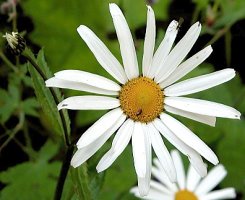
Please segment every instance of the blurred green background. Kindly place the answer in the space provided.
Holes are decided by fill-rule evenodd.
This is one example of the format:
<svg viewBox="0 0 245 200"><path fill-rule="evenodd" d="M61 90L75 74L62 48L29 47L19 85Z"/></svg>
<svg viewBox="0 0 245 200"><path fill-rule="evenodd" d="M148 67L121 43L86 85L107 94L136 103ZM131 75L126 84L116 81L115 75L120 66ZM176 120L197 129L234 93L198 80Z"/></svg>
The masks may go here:
<svg viewBox="0 0 245 200"><path fill-rule="evenodd" d="M218 119L215 128L176 116L179 120L185 124L211 147L217 154L221 162L228 169L228 175L218 187L235 187L238 194L237 199L245 199L245 123L244 116L245 110L244 61L245 31L245 0L239 0L137 0L119 0L115 1L99 0L39 0L17 0L17 16L15 22L8 20L10 11L6 12L2 6L6 1L1 0L0 28L1 34L12 31L16 26L18 31L22 33L28 44L37 55L39 50L43 49L39 54L38 60L45 69L49 67L53 73L60 70L69 69L79 69L102 75L111 78L99 65L93 55L77 33L76 29L79 25L84 24L93 30L121 62L119 47L109 10L109 3L114 2L118 4L124 13L132 32L135 42L139 64L142 59L143 43L146 20L146 4L151 4L155 12L157 23L157 45L162 39L166 28L170 21L174 19L185 18L177 38L176 42L184 35L189 26L196 21L200 21L203 27L201 36L189 55L192 55L208 44L212 44L214 51L210 57L201 65L186 77L191 77L229 67L235 68L237 72L236 78L227 83L191 96L226 104L237 108L242 114L241 121L222 119ZM53 199L56 185L65 151L59 119L55 119L47 114L49 110L43 110L43 104L36 100L32 82L24 58L10 55L6 48L6 41L1 37L0 62L0 169L0 199L8 200L23 199ZM75 178L86 175L86 180L89 185L91 199L135 199L128 191L137 183L132 158L130 145L105 173L97 174L95 168L101 156L111 146L111 138L99 152L84 165L77 170L70 169L63 192L62 199L81 199L80 186L73 183ZM71 135L72 141L76 141L83 132L97 119L106 112L98 111L69 111L71 122ZM65 90L61 93L66 97L82 93L77 91ZM46 102L54 116L58 113L56 107ZM81 179L77 180L83 185L85 180ZM13 66L5 61L11 61ZM43 52L47 61L45 63ZM168 144L170 150L173 147Z"/></svg>

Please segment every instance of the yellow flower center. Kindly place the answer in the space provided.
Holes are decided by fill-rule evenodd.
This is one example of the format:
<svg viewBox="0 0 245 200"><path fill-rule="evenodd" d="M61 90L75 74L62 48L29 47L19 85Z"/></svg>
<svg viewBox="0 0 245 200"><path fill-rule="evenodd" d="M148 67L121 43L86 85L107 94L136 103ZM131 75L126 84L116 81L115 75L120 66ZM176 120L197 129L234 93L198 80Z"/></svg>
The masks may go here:
<svg viewBox="0 0 245 200"><path fill-rule="evenodd" d="M194 193L187 190L182 190L178 191L175 195L175 200L198 200L198 199Z"/></svg>
<svg viewBox="0 0 245 200"><path fill-rule="evenodd" d="M121 106L122 109L127 116L135 121L145 122L146 123L154 120L163 110L163 103L164 97L163 92L158 84L155 83L152 79L145 77L141 77L130 80L126 83L122 88L119 94L119 98Z"/></svg>

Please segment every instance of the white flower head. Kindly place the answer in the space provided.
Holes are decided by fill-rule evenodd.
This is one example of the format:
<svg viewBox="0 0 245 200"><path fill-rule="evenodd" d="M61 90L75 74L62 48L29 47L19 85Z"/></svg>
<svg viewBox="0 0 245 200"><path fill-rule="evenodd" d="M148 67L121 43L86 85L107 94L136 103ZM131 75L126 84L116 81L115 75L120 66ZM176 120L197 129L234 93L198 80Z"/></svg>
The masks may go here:
<svg viewBox="0 0 245 200"><path fill-rule="evenodd" d="M210 171L206 177L202 179L201 177L191 165L189 166L187 174L185 174L184 166L181 158L177 150L172 150L171 154L177 173L177 183L173 183L169 180L158 159L154 159L154 164L155 164L152 168L152 173L156 180L150 180L150 189L148 195L143 197L143 199L154 200L215 200L232 199L236 198L235 188L228 188L217 190L212 191L225 177L228 174L223 165L220 164L216 166ZM130 190L135 196L140 197L139 191L137 187L135 187Z"/></svg>
<svg viewBox="0 0 245 200"><path fill-rule="evenodd" d="M193 25L179 42L172 48L179 27L177 21L172 21L168 27L165 36L155 53L155 36L156 32L154 12L150 6L147 7L147 25L145 37L142 69L143 75L139 73L138 63L133 39L124 15L116 4L112 3L109 7L119 42L123 65L116 59L102 41L87 27L83 25L79 26L77 30L100 64L117 82L91 73L75 70L66 70L56 73L54 77L46 81L47 87L57 87L85 91L101 95L76 96L67 98L58 105L58 109L89 110L97 110L112 109L96 122L82 135L77 143L77 151L70 162L73 167L77 167L82 164L88 159L116 132L111 148L101 159L96 168L99 173L108 168L124 150L131 140L134 162L138 179L138 183L141 196L148 193L151 174L151 150L153 149L166 173L171 181L176 181L176 171L171 157L164 144L162 136L188 157L192 165L202 177L206 175L207 170L201 156L216 165L218 163L218 159L213 151L189 129L168 114L177 114L213 126L217 117L233 118L237 119L241 116L238 111L228 106L198 99L187 98L182 96L198 92L226 82L235 76L235 71L231 69L226 69L206 75L175 83L205 60L213 52L210 45L188 59L183 61L196 41L201 31L201 26L198 22Z"/></svg>

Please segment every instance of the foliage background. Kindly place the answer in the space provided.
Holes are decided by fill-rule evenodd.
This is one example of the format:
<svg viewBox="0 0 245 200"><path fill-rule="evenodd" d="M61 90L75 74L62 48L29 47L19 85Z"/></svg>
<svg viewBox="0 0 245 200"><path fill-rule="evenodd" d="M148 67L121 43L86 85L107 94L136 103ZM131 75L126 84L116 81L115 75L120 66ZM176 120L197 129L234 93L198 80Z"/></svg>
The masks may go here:
<svg viewBox="0 0 245 200"><path fill-rule="evenodd" d="M231 67L237 70L236 78L227 83L209 90L201 92L191 96L223 103L234 107L242 113L242 119L238 121L218 118L216 128L211 127L183 118L178 119L183 122L211 147L217 154L221 162L228 169L228 175L219 187L235 187L238 193L237 199L245 199L245 164L244 160L245 146L245 125L244 116L245 110L244 63L244 53L242 49L245 44L245 0L174 0L153 0L149 1L139 0L119 0L115 1L99 0L57 0L49 1L21 0L17 7L17 30L22 33L37 57L37 61L49 77L54 72L65 69L79 69L110 77L99 65L89 49L76 32L76 28L81 24L88 26L104 41L117 58L121 60L118 44L108 6L110 2L115 2L122 8L133 34L136 44L139 63L141 63L146 17L146 3L152 4L157 20L157 40L159 44L164 35L164 31L171 20L183 17L185 21L181 26L177 41L181 38L192 23L198 20L203 24L202 34L189 55L194 54L208 44L212 44L214 51L208 60L187 76L191 77L227 67ZM35 71L27 70L28 66L24 58L11 56L6 48L6 42L1 37L0 62L0 132L0 199L53 199L62 161L65 155L65 149L62 135L63 131L54 102L48 101L49 97L44 88L39 85L40 81L31 80L30 75L38 77ZM130 146L126 150L105 173L97 174L95 168L101 155L111 146L111 140L109 140L98 153L85 164L77 170L70 168L61 199L136 199L127 192L136 182ZM83 132L97 119L105 112L97 111L69 111L71 122L71 135L72 141L76 141ZM0 30L2 34L13 31L13 22L7 22L8 16L2 12L0 16ZM58 95L66 97L82 93L66 90ZM43 93L36 94L40 98L37 102L34 91L37 86ZM5 58L12 62L12 67ZM90 187L84 188L87 183ZM84 196L84 189L87 196Z"/></svg>

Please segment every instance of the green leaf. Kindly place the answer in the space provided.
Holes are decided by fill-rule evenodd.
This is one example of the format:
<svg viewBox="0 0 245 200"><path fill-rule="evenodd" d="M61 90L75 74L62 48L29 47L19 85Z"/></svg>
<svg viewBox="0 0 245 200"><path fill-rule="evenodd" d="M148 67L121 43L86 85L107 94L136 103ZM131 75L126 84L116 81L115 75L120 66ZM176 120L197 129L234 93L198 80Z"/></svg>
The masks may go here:
<svg viewBox="0 0 245 200"><path fill-rule="evenodd" d="M245 1L243 0L229 1L231 0L223 0L220 4L222 10L222 14L215 24L215 27L220 27L228 25L232 25L237 22L237 21L245 18Z"/></svg>
<svg viewBox="0 0 245 200"><path fill-rule="evenodd" d="M39 105L36 99L31 97L32 98L25 99L22 103L22 107L24 111L24 113L31 116L38 117L39 115L37 111L37 110L39 107Z"/></svg>
<svg viewBox="0 0 245 200"><path fill-rule="evenodd" d="M34 89L39 102L48 120L44 121L49 123L49 127L46 129L50 129L54 124L55 132L59 134L64 134L64 131L60 115L57 109L57 105L56 104L55 99L49 88L46 87L43 79L40 75L34 68L34 67L29 64L28 68L32 77ZM26 52L31 58L35 62L36 62L43 74L47 77L51 77L52 73L49 68L45 59L43 49L38 52L37 59L36 59L30 50L27 49ZM68 134L70 134L70 120L67 111L62 110L61 112L63 113L67 129ZM63 100L62 99L61 92L57 89L53 89L54 93L58 100L59 101Z"/></svg>
<svg viewBox="0 0 245 200"><path fill-rule="evenodd" d="M119 199L124 196L128 194L130 189L137 184L137 180L134 165L133 166L132 150L130 146L128 146L124 151L116 160L110 168L106 170L105 182L103 186L102 190L100 194L101 200L114 199Z"/></svg>
<svg viewBox="0 0 245 200"><path fill-rule="evenodd" d="M16 200L23 199L21 200L38 199L52 199L54 194L57 179L59 171L61 164L60 162L53 162L49 163L47 160L54 156L55 153L57 153L57 147L52 143L49 140L43 147L37 155L36 161L31 161L22 163L10 168L5 171L0 173L0 181L7 185L0 191L0 198L7 200Z"/></svg>
<svg viewBox="0 0 245 200"><path fill-rule="evenodd" d="M50 131L54 132L53 131L57 134L61 135L64 133L63 130L61 119L58 111L57 106L51 93L49 89L45 86L45 82L44 81L40 75L34 68L33 66L29 64L28 67L28 69L32 78L34 90L38 100L48 120L46 120L50 123L48 129L53 129Z"/></svg>
<svg viewBox="0 0 245 200"><path fill-rule="evenodd" d="M8 91L4 90L5 89L0 89L1 94L0 97L0 107L1 105L0 114L0 121L3 125L14 113L18 107L19 106L20 96L19 91L17 86L11 82L8 86Z"/></svg>
<svg viewBox="0 0 245 200"><path fill-rule="evenodd" d="M87 165L85 162L83 165L78 168L71 168L70 172L72 181L73 183L74 192L75 192L79 200L80 199L86 200L90 200L92 199L90 190L89 185L88 174L87 169Z"/></svg>
<svg viewBox="0 0 245 200"><path fill-rule="evenodd" d="M221 184L224 187L234 187L239 191L244 193L245 195L245 164L244 160L245 144L245 121L244 119L240 121L231 121L226 120L222 125L224 136L221 140L219 144L217 149L217 153L221 163L224 165L228 172L227 176Z"/></svg>
<svg viewBox="0 0 245 200"><path fill-rule="evenodd" d="M53 76L53 74L47 64L46 59L45 61L44 51L45 50L41 49L38 54L37 57L37 63L41 68L45 75L49 78ZM69 135L70 133L70 120L67 110L62 110L65 120L66 125L68 133ZM53 88L54 91L59 101L63 100L63 98L59 89Z"/></svg>

